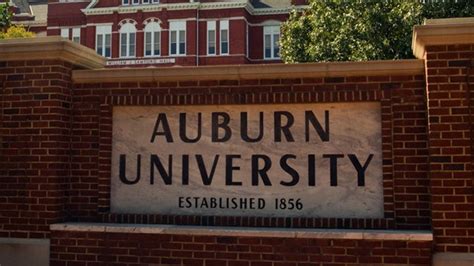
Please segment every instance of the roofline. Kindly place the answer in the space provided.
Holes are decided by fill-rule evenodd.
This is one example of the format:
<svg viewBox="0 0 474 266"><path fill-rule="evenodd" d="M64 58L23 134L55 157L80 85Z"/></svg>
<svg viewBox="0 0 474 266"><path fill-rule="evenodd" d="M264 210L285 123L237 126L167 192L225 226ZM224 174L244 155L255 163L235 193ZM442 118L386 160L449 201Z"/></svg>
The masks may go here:
<svg viewBox="0 0 474 266"><path fill-rule="evenodd" d="M300 63L302 64L258 64L214 66L174 67L134 68L109 68L93 70L82 70L74 71L72 76L75 83L96 83L119 82L150 82L173 81L198 80L272 79L291 78L341 77L350 76L369 76L392 75L424 75L424 60L385 60L383 61L351 62Z"/></svg>
<svg viewBox="0 0 474 266"><path fill-rule="evenodd" d="M474 43L474 18L470 17L468 18L459 18L437 19L427 20L424 25L418 25L414 27L412 37L412 46L413 54L418 58L422 59L425 55L426 46L435 45L465 44Z"/></svg>
<svg viewBox="0 0 474 266"><path fill-rule="evenodd" d="M104 7L98 8L94 8L98 1L99 0L93 0L87 7L81 10L86 15L96 15L113 14L114 12L121 13L134 13L138 11L151 12L161 11L162 9L173 10L193 10L198 9L202 10L213 9L223 9L244 8L252 15L286 14L287 14L294 9L301 10L306 8L309 6L290 6L282 8L255 8L247 1L225 2L204 3L196 2L183 3L163 4L127 6Z"/></svg>
<svg viewBox="0 0 474 266"><path fill-rule="evenodd" d="M47 27L47 21L13 21L11 22L15 25L32 26L39 27L37 26L42 26Z"/></svg>
<svg viewBox="0 0 474 266"><path fill-rule="evenodd" d="M99 55L93 50L86 47L60 37L61 36L50 36L48 37L22 38L18 39L8 39L0 41L0 61L7 61L34 60L56 59L63 60L77 66L89 69L94 69L103 68L105 64L105 58Z"/></svg>

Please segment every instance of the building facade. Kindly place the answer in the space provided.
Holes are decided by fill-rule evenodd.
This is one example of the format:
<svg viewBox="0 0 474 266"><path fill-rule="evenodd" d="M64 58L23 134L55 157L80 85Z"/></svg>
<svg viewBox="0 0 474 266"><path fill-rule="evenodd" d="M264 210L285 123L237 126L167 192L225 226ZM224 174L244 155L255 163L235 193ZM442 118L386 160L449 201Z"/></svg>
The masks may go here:
<svg viewBox="0 0 474 266"><path fill-rule="evenodd" d="M429 21L414 28L412 48L417 59L353 62L147 68L104 68L105 59L92 50L57 36L40 38L0 40L0 205L0 265L245 265L474 265L474 155L474 102L473 85L474 18ZM235 209L219 199L244 198ZM182 197L196 197L200 205L181 201ZM362 113L361 105L372 111ZM358 193L367 191L366 197Z"/></svg>
<svg viewBox="0 0 474 266"><path fill-rule="evenodd" d="M91 1L69 1L49 2L48 9L47 36L59 35L93 49L99 54L108 58L107 66L145 66L152 65L171 66L175 65L192 66L227 64L244 64L281 62L279 52L280 24L288 18L288 14L291 9L304 7L304 3L290 2L290 0L255 1L251 2L238 0L226 1L203 1L199 2L180 0L95 0Z"/></svg>

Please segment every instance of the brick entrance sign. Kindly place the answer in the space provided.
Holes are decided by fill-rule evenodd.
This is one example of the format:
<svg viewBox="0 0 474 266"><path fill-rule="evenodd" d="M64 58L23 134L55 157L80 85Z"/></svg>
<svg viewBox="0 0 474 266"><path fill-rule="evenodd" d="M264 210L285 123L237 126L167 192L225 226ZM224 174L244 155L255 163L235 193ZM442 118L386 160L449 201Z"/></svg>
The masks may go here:
<svg viewBox="0 0 474 266"><path fill-rule="evenodd" d="M469 265L474 264L474 175L473 171L474 73L474 19L432 20L414 29L413 42L414 60L230 66L114 69L104 68L105 61L92 50L56 37L1 41L0 50L0 265L323 265L368 264Z"/></svg>

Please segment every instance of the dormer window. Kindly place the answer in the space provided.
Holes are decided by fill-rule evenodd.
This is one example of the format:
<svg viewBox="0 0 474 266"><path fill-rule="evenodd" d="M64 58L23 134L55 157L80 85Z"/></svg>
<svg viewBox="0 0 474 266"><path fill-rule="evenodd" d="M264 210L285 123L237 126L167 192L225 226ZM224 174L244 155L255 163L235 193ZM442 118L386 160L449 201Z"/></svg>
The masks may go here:
<svg viewBox="0 0 474 266"><path fill-rule="evenodd" d="M160 2L159 0L122 0L122 5L124 6L133 5L148 4L152 3L156 4Z"/></svg>

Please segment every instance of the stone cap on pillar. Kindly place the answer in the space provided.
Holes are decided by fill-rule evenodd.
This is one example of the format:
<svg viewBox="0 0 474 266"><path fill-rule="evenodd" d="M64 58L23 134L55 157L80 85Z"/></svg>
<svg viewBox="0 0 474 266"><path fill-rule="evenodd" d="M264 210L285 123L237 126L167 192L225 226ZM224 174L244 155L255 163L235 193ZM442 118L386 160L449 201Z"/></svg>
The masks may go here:
<svg viewBox="0 0 474 266"><path fill-rule="evenodd" d="M93 50L58 36L51 36L47 37L24 38L16 39L0 40L0 61L40 60L55 59L63 60L71 63L76 66L87 69L98 69L104 67L106 60L105 58L99 55Z"/></svg>
<svg viewBox="0 0 474 266"><path fill-rule="evenodd" d="M432 45L444 45L467 44L474 44L474 17L467 18L434 19L426 20L424 25L419 25L414 27L412 38L412 50L416 58L423 59L425 54L425 47Z"/></svg>

